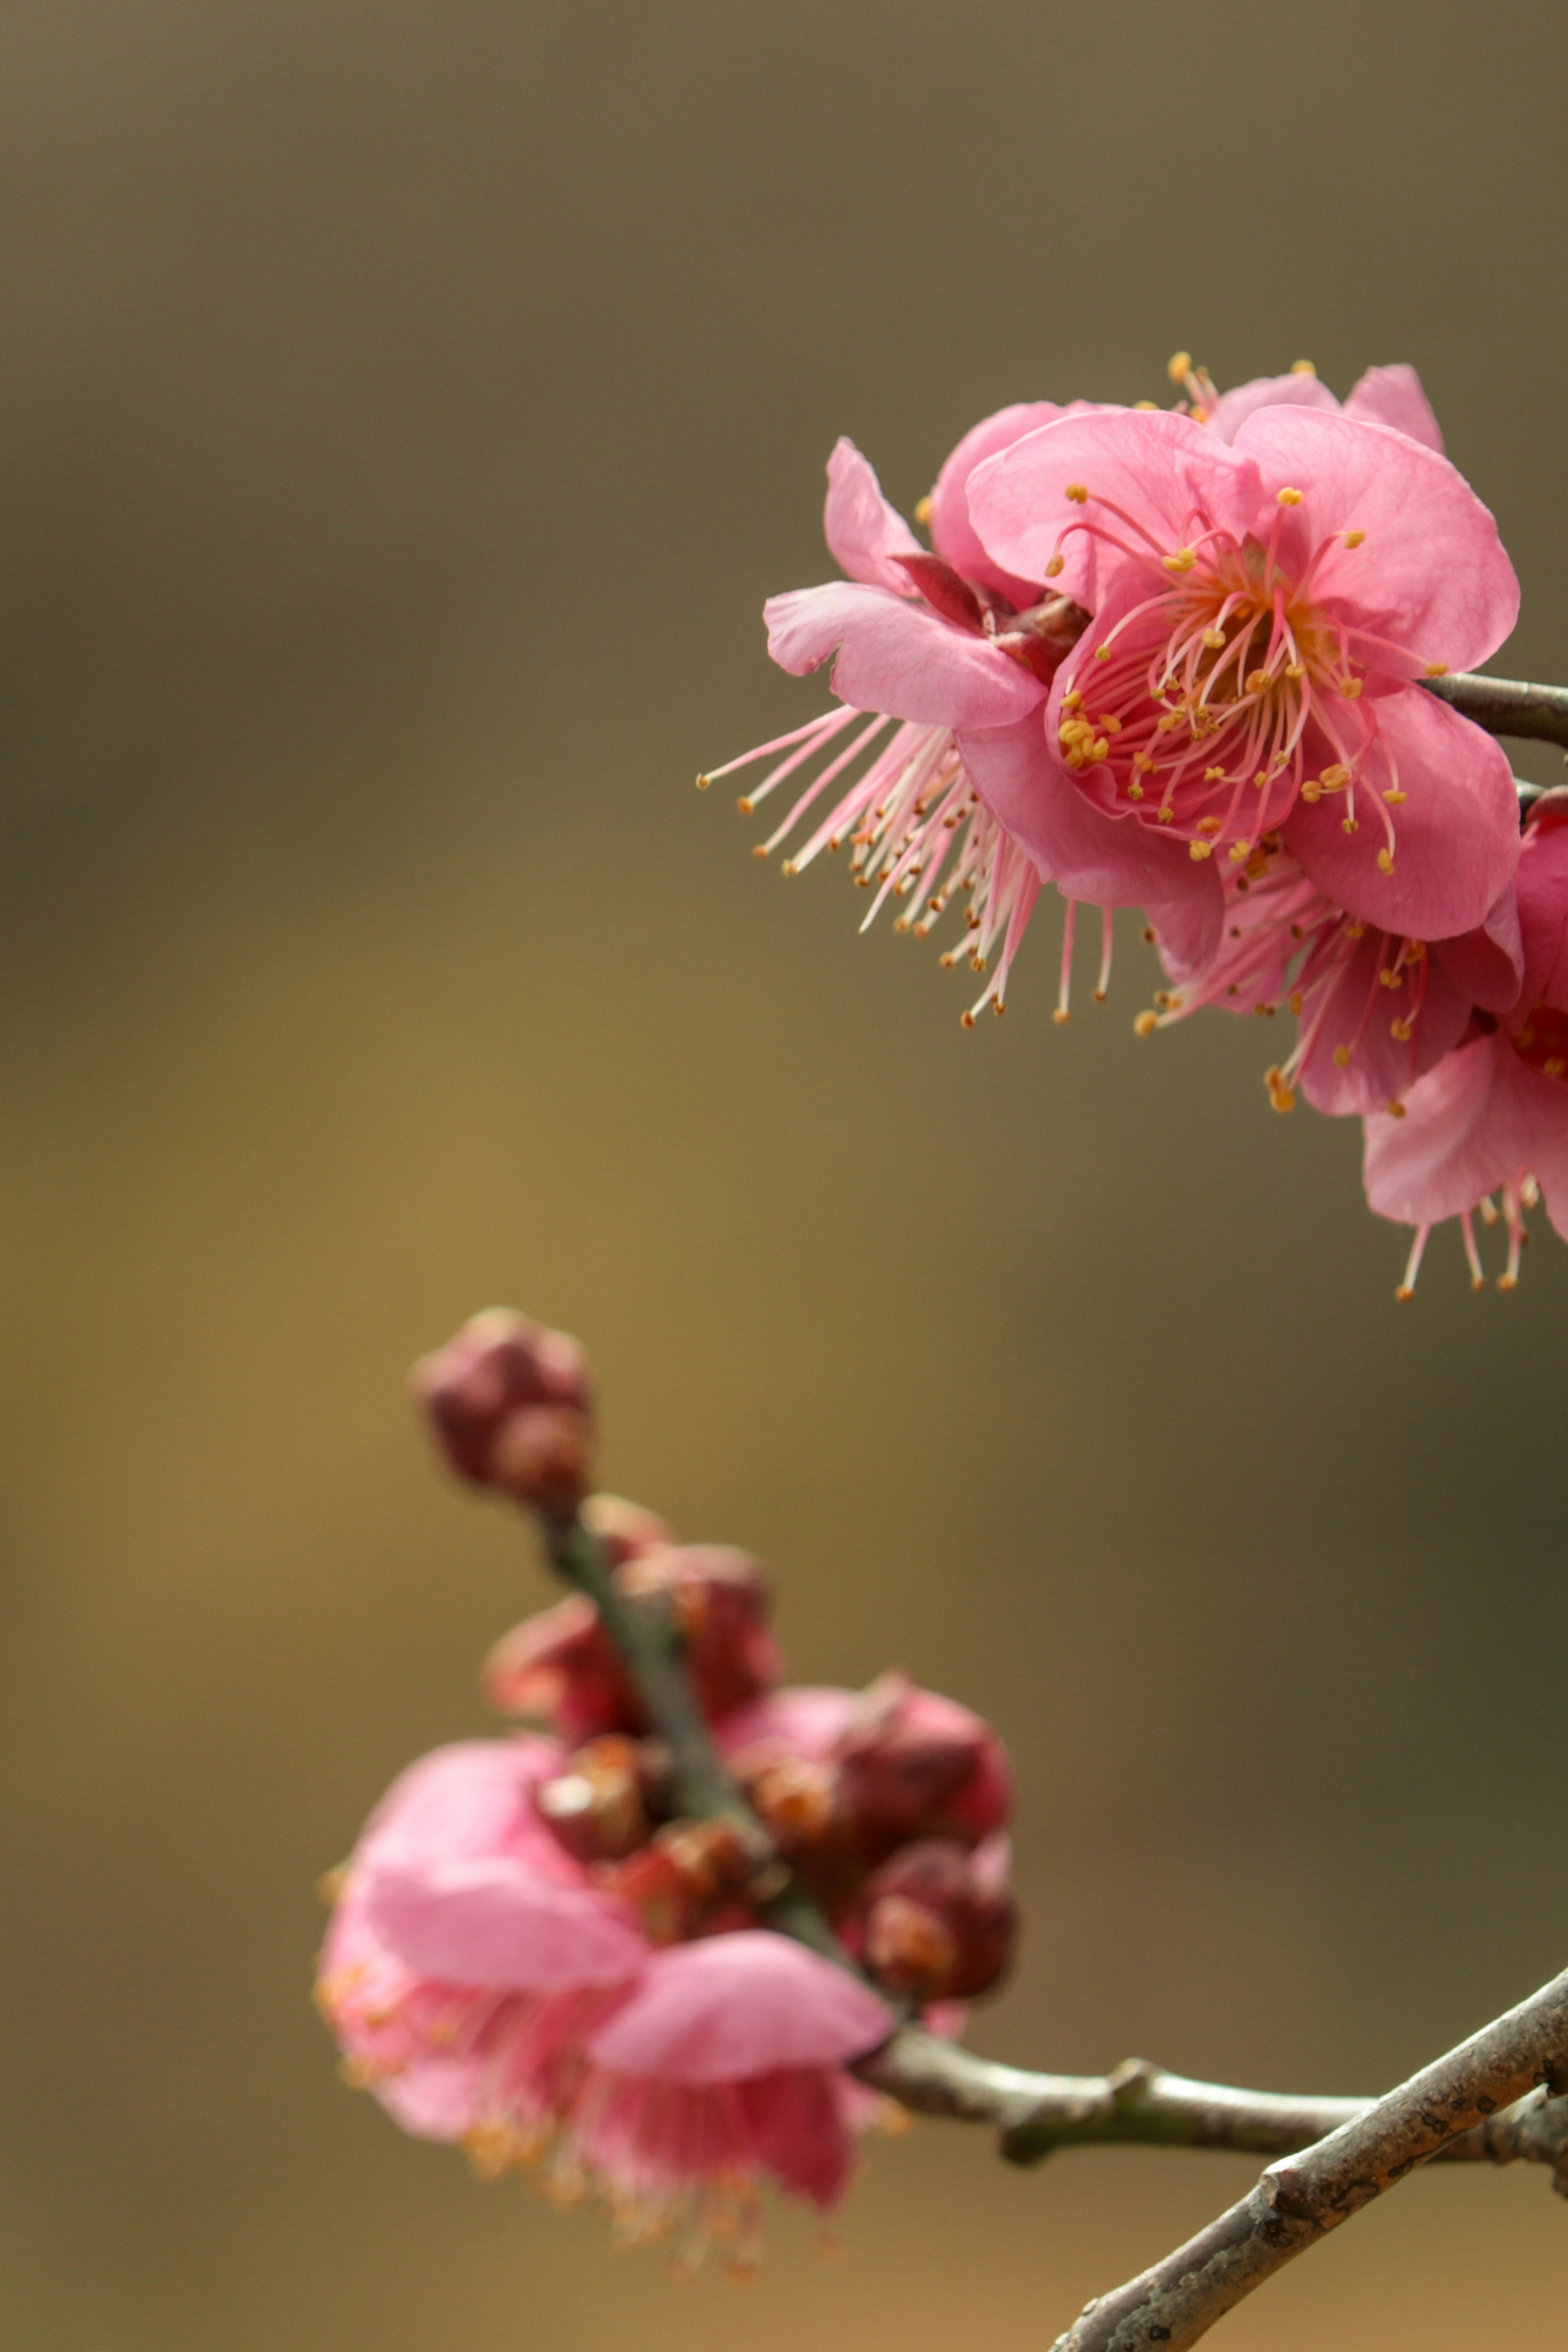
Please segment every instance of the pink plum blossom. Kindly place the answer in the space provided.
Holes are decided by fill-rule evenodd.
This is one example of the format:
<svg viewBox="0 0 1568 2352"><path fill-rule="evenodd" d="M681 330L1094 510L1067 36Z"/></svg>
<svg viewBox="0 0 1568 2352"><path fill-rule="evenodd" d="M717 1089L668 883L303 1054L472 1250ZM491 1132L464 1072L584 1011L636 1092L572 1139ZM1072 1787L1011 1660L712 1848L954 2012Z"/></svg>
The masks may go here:
<svg viewBox="0 0 1568 2352"><path fill-rule="evenodd" d="M999 563L977 537L967 502L975 469L1040 427L1088 410L1038 402L1008 408L974 427L947 458L925 508L934 550L928 553L883 495L873 470L851 441L841 439L830 458L824 535L848 579L773 598L766 608L771 654L797 676L832 663L831 687L841 706L699 779L704 783L770 758L775 763L740 802L746 811L829 751L760 855L780 845L836 785L813 829L786 864L789 873L848 842L857 879L875 892L867 922L892 898L915 905L897 924L925 937L956 899L967 900L967 955L977 971L998 960L978 1004L1002 1010L1009 973L1043 881L1054 880L1067 899L1101 905L1204 898L1218 904L1208 878L1192 874L1178 846L1088 806L1049 754L1039 718L1053 675L1084 619L1071 601L1046 592L1039 576ZM1072 939L1069 922L1060 1014L1065 1018ZM1103 992L1111 937L1106 912L1100 992Z"/></svg>
<svg viewBox="0 0 1568 2352"><path fill-rule="evenodd" d="M1516 884L1522 952L1522 982L1512 1003L1499 1018L1479 999L1465 1037L1409 1090L1400 1116L1375 1115L1365 1121L1364 1174L1369 1202L1377 1214L1415 1226L1415 1239L1400 1297L1409 1297L1431 1226L1458 1216L1475 1286L1482 1280L1472 1220L1478 1209L1490 1223L1498 1215L1497 1193L1509 1237L1508 1263L1499 1286L1511 1289L1517 1283L1526 1211L1542 1198L1554 1229L1568 1239L1568 793L1543 795L1527 828Z"/></svg>
<svg viewBox="0 0 1568 2352"><path fill-rule="evenodd" d="M1187 394L1186 412L1226 442L1233 442L1245 419L1265 407L1281 405L1308 407L1390 427L1441 455L1445 449L1441 431L1415 369L1404 363L1369 368L1356 383L1343 405L1308 362L1297 362L1286 374L1254 379L1220 394L1204 370L1194 370L1187 353L1178 353L1169 365L1173 381Z"/></svg>
<svg viewBox="0 0 1568 2352"><path fill-rule="evenodd" d="M1462 1039L1477 1006L1500 1013L1517 998L1523 964L1513 884L1507 886L1481 925L1455 938L1426 940L1383 931L1330 901L1288 852L1270 841L1227 880L1225 935L1218 953L1194 966L1176 937L1159 941L1173 986L1136 1024L1144 1035L1211 1005L1239 1013L1272 1015L1286 1008L1300 1024L1295 1046L1265 1074L1275 1108L1291 1109L1298 1085L1318 1110L1335 1115L1396 1110L1413 1085Z"/></svg>
<svg viewBox="0 0 1568 2352"><path fill-rule="evenodd" d="M970 519L993 560L1054 585L1093 615L1053 678L1043 723L1064 775L1094 810L1184 845L1193 862L1244 866L1260 842L1276 833L1324 897L1359 919L1400 937L1448 938L1483 924L1519 858L1516 799L1508 763L1497 742L1421 689L1422 677L1475 665L1506 636L1517 614L1518 586L1490 515L1447 460L1403 431L1297 403L1257 405L1228 441L1182 415L1136 411L1066 416L1024 435L977 467L967 487Z"/></svg>
<svg viewBox="0 0 1568 2352"><path fill-rule="evenodd" d="M739 2235L740 2258L749 2258L765 2178L825 2209L840 2196L851 2172L853 2136L873 2105L842 2068L887 2037L894 2015L869 1985L786 1937L751 1927L658 1949L632 1906L556 1842L535 1800L567 1758L554 1740L529 1738L463 1743L429 1755L400 1778L372 1816L346 1870L323 1955L318 1997L356 2081L371 2090L408 2130L466 2145L483 2171L544 2161L552 2194L602 2193L627 2238L653 2237L684 2221L695 2252L706 2235Z"/></svg>

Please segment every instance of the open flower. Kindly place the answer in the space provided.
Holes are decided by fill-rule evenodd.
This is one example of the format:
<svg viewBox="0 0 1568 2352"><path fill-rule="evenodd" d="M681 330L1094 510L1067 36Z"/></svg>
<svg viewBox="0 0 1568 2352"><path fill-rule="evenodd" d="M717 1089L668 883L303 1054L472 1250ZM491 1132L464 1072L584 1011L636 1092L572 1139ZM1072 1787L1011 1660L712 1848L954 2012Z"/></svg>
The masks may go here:
<svg viewBox="0 0 1568 2352"><path fill-rule="evenodd" d="M731 2240L743 2264L754 2255L763 2179L828 2208L848 2183L854 2134L875 2105L841 2070L888 2036L894 2018L871 1987L786 1937L752 1927L659 1948L631 1902L559 1845L536 1800L567 1759L558 1742L527 1738L461 1744L429 1755L398 1780L368 1824L345 1874L323 1955L318 1998L357 2082L372 2090L406 2129L465 2145L483 2172L540 2165L554 2196L601 2193L632 2241L684 2228L687 2260L711 2237Z"/></svg>
<svg viewBox="0 0 1568 2352"><path fill-rule="evenodd" d="M1542 1195L1552 1226L1568 1239L1568 793L1543 795L1527 828L1516 884L1524 973L1514 1002L1500 1019L1478 1007L1465 1038L1408 1091L1401 1117L1374 1116L1366 1120L1364 1173L1369 1203L1377 1213L1416 1228L1400 1297L1409 1297L1431 1226L1456 1216L1460 1223L1474 1286L1483 1281L1472 1220L1478 1209L1490 1223L1500 1213L1507 1226L1510 1253L1500 1287L1517 1285L1526 1212Z"/></svg>
<svg viewBox="0 0 1568 2352"><path fill-rule="evenodd" d="M1448 938L1482 924L1518 862L1517 806L1508 762L1496 742L1421 689L1421 678L1481 660L1512 627L1519 590L1491 517L1448 462L1403 432L1301 404L1261 405L1239 424L1232 445L1182 415L1135 411L1068 417L1026 435L977 469L967 488L970 518L993 559L1051 583L1094 615L1054 678L1043 724L1064 772L1095 810L1185 844L1191 860L1244 866L1264 837L1277 833L1328 900L1396 937Z"/></svg>
<svg viewBox="0 0 1568 2352"><path fill-rule="evenodd" d="M1086 410L1038 402L1003 410L966 435L944 466L926 509L934 549L929 553L883 496L873 470L851 441L841 439L830 458L824 533L848 579L773 598L766 608L771 654L786 670L803 675L833 659L832 688L841 706L698 780L705 783L771 758L775 763L740 802L748 811L789 778L810 777L760 855L782 844L820 803L827 809L787 863L791 873L849 843L856 878L875 893L867 923L890 898L910 904L898 925L925 937L956 900L964 906L973 967L997 966L978 1003L1002 1009L1009 971L1043 881L1054 880L1070 901L1111 906L1193 897L1202 888L1172 844L1103 820L1045 756L1039 716L1051 679L1084 621L1081 609L1030 574L998 562L979 541L967 510L967 486L977 467L1040 426ZM1059 1012L1066 1017L1071 945L1070 921Z"/></svg>
<svg viewBox="0 0 1568 2352"><path fill-rule="evenodd" d="M1385 931L1328 900L1273 835L1227 878L1224 937L1218 953L1194 964L1177 934L1157 936L1172 988L1156 997L1156 1011L1138 1016L1140 1034L1181 1021L1207 1005L1239 1013L1271 1016L1286 1009L1298 1019L1297 1043L1265 1072L1270 1100L1279 1111L1292 1108L1298 1087L1316 1109L1334 1115L1399 1112L1411 1087L1461 1041L1477 1007L1500 1013L1515 1003L1522 972L1522 950L1513 884L1505 888L1481 925L1454 938L1427 940Z"/></svg>

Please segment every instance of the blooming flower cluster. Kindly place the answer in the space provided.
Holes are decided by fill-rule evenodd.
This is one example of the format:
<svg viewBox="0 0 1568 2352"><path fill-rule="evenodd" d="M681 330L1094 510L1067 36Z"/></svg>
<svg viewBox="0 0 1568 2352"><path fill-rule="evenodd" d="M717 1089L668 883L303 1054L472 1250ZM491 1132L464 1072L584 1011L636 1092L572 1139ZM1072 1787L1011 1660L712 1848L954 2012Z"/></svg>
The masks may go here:
<svg viewBox="0 0 1568 2352"><path fill-rule="evenodd" d="M591 1602L578 1594L517 1627L495 1645L485 1677L491 1702L531 1727L437 1749L405 1771L382 1799L334 1882L317 1994L349 2074L413 2134L464 2144L483 2174L532 2168L554 2199L601 2194L627 2243L675 2232L682 2264L718 2238L742 2270L754 2262L764 2180L829 2209L847 2186L856 2138L885 2105L846 2070L915 2011L946 2032L1010 1966L1018 1918L1009 1883L1009 1767L996 1734L967 1709L890 1674L866 1691L784 1686L762 1570L744 1553L682 1544L652 1512L598 1495L580 1506L624 1599L670 1612L714 1742L755 1817L683 1818L672 1764ZM489 1443L517 1414L539 1411L540 1363L556 1375L549 1412L576 1403L557 1335L491 1314L434 1360L421 1384L449 1461L513 1493L519 1460L533 1464L534 1491L559 1499L562 1448ZM768 1913L790 1871L814 1893L858 1973L768 1927Z"/></svg>
<svg viewBox="0 0 1568 2352"><path fill-rule="evenodd" d="M1296 1044L1266 1072L1271 1103L1364 1118L1371 1205L1416 1231L1401 1296L1408 1296L1430 1225L1457 1215L1478 1281L1473 1215L1507 1222L1511 1287L1527 1209L1541 1195L1560 1231L1568 1223L1568 959L1559 960L1568 887L1557 807L1542 802L1521 839L1518 790L1498 742L1427 690L1427 681L1483 662L1514 626L1519 587L1491 516L1453 467L1414 370L1373 368L1342 404L1308 365L1224 393L1178 353L1175 409L1024 403L982 421L959 442L915 513L929 546L886 501L868 461L845 439L829 459L825 536L846 579L775 597L765 608L772 656L795 675L831 665L833 709L699 781L767 765L740 803L748 811L793 778L798 794L760 856L797 836L787 871L848 845L856 880L919 937L961 908L965 937L943 959L967 957L987 985L963 1018L1003 1009L1009 973L1043 883L1068 900L1057 1019L1068 1019L1077 906L1102 909L1101 999L1109 985L1113 910L1140 907L1170 982L1135 1024L1144 1035L1207 1007L1294 1015Z"/></svg>

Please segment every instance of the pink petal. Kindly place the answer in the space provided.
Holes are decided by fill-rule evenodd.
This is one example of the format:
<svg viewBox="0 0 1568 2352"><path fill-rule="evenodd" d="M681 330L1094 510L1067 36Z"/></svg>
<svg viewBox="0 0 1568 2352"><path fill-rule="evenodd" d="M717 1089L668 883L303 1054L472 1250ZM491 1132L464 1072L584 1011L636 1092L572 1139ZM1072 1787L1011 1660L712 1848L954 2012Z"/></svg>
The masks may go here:
<svg viewBox="0 0 1568 2352"><path fill-rule="evenodd" d="M798 676L815 670L837 650L831 687L841 699L855 708L947 727L1007 724L1043 700L1045 688L1035 677L986 639L952 627L924 605L873 587L836 583L774 597L764 606L771 656L781 667Z"/></svg>
<svg viewBox="0 0 1568 2352"><path fill-rule="evenodd" d="M1364 1174L1369 1204L1380 1215L1411 1224L1432 1223L1462 1213L1524 1168L1531 1167L1568 1132L1568 1090L1527 1067L1500 1032L1478 1037L1448 1055L1409 1091L1403 1119L1385 1114L1366 1119Z"/></svg>
<svg viewBox="0 0 1568 2352"><path fill-rule="evenodd" d="M653 1954L629 2000L590 2040L591 2055L612 2072L695 2084L737 2081L782 2070L834 2065L876 2047L893 2031L894 2016L878 1996L849 1973L789 1939L764 1929L747 1929Z"/></svg>
<svg viewBox="0 0 1568 2352"><path fill-rule="evenodd" d="M1390 1101L1403 1099L1415 1083L1458 1043L1469 1024L1473 1000L1430 955L1421 1001L1408 1041L1392 1035L1393 1020L1412 1018L1416 982L1411 974L1396 991L1383 987L1379 975L1392 951L1383 933L1369 930L1352 950L1323 998L1313 998L1307 1017L1315 1029L1315 1039L1301 1066L1302 1090L1317 1110L1334 1116L1384 1112ZM1342 1066L1334 1058L1336 1051L1349 1047L1349 1059Z"/></svg>
<svg viewBox="0 0 1568 2352"><path fill-rule="evenodd" d="M1149 926L1155 931L1162 958L1174 984L1186 985L1207 967L1221 946L1226 909L1222 884L1203 895L1162 902L1151 899L1145 906ZM1197 866L1194 870L1213 870Z"/></svg>
<svg viewBox="0 0 1568 2352"><path fill-rule="evenodd" d="M1260 408L1277 405L1304 406L1336 412L1341 405L1333 393L1312 374L1293 373L1252 380L1220 395L1206 420L1207 430L1228 444L1233 442L1242 424Z"/></svg>
<svg viewBox="0 0 1568 2352"><path fill-rule="evenodd" d="M635 1977L650 1948L641 1930L613 1899L585 1882L575 1886L556 1885L513 1859L453 1861L413 1859L383 1862L365 1873L361 1895L370 1927L388 1949L418 1973L449 1984L540 1992L623 1983Z"/></svg>
<svg viewBox="0 0 1568 2352"><path fill-rule="evenodd" d="M981 583L1008 599L1019 610L1036 601L1040 591L1037 580L1021 578L991 561L970 520L967 493L970 477L977 467L1031 431L1056 421L1069 412L1054 403L1017 403L984 419L963 436L945 463L931 494L930 531L935 550L964 577Z"/></svg>
<svg viewBox="0 0 1568 2352"><path fill-rule="evenodd" d="M1560 1127L1548 1136L1544 1131L1535 1146L1530 1168L1540 1184L1550 1220L1559 1236L1568 1241L1568 1109Z"/></svg>
<svg viewBox="0 0 1568 2352"><path fill-rule="evenodd" d="M1409 797L1395 810L1394 874L1385 876L1375 862L1386 841L1378 793L1385 775L1375 753L1356 793L1357 833L1344 834L1345 796L1327 793L1314 804L1299 798L1283 828L1284 839L1310 877L1331 900L1383 929L1427 940L1448 938L1482 925L1513 875L1520 857L1517 796L1508 761L1496 740L1417 687L1380 697L1374 705L1379 732L1397 765L1399 786Z"/></svg>
<svg viewBox="0 0 1568 2352"><path fill-rule="evenodd" d="M733 2091L743 2110L757 2160L773 2174L782 2187L826 2209L836 2203L848 2185L853 2168L853 2144L833 2076L816 2069L780 2072L737 2083Z"/></svg>
<svg viewBox="0 0 1568 2352"><path fill-rule="evenodd" d="M1193 862L1184 843L1173 841L1131 816L1113 818L1093 806L1055 754L1038 712L1006 727L963 730L959 751L982 801L1009 834L1026 849L1046 879L1054 880L1067 896L1100 906L1184 901L1219 906L1220 880L1211 866Z"/></svg>
<svg viewBox="0 0 1568 2352"><path fill-rule="evenodd" d="M1519 999L1524 970L1524 951L1516 887L1511 884L1492 905L1481 928L1434 943L1432 952L1455 985L1464 992L1469 1003L1497 1013L1509 1012Z"/></svg>
<svg viewBox="0 0 1568 2352"><path fill-rule="evenodd" d="M1559 823L1546 828L1533 823L1527 834L1519 868L1517 888L1525 966L1521 993L1527 1010L1542 1002L1568 1011L1568 825Z"/></svg>
<svg viewBox="0 0 1568 2352"><path fill-rule="evenodd" d="M484 2063L471 2058L421 2058L376 2088L377 2097L402 2127L414 2136L448 2143L459 2140L482 2118Z"/></svg>
<svg viewBox="0 0 1568 2352"><path fill-rule="evenodd" d="M1189 418L1166 412L1124 411L1071 416L1035 431L977 467L967 489L970 520L993 560L1097 610L1116 580L1130 570L1141 577L1153 566L1160 586L1168 585L1168 575L1158 569L1162 555L1186 545L1201 514L1241 538L1259 520L1261 492L1255 467ZM1061 542L1062 571L1048 577L1047 567L1070 525L1072 533ZM1069 487L1088 490L1085 502L1068 499Z"/></svg>
<svg viewBox="0 0 1568 2352"><path fill-rule="evenodd" d="M922 545L904 520L883 498L874 470L852 441L841 436L826 467L829 485L824 512L824 531L829 550L852 580L881 587L901 595L910 594L909 582L892 560L897 555L920 553Z"/></svg>
<svg viewBox="0 0 1568 2352"><path fill-rule="evenodd" d="M531 1799L538 1785L561 1770L567 1752L559 1741L527 1734L511 1739L457 1742L432 1752L406 1769L394 1782L373 1812L356 1847L355 1872L393 1858L432 1854L450 1861L507 1853L528 1859L531 1866L564 1883L577 1883L582 1874L539 1818Z"/></svg>
<svg viewBox="0 0 1568 2352"><path fill-rule="evenodd" d="M1333 534L1360 530L1365 541L1352 549L1336 540L1313 572L1312 597L1349 626L1375 631L1406 650L1408 661L1352 638L1352 653L1410 676L1431 665L1468 669L1494 651L1513 626L1519 609L1519 585L1490 513L1447 459L1384 426L1289 405L1258 411L1239 431L1236 451L1256 461L1269 508L1282 487L1298 488L1303 499L1291 511L1280 542L1289 562L1299 563Z"/></svg>
<svg viewBox="0 0 1568 2352"><path fill-rule="evenodd" d="M1369 369L1355 384L1344 404L1344 413L1354 418L1391 427L1440 455L1445 451L1442 433L1415 369L1405 362Z"/></svg>
<svg viewBox="0 0 1568 2352"><path fill-rule="evenodd" d="M830 1686L788 1686L762 1696L730 1712L714 1727L714 1736L722 1754L729 1758L755 1747L776 1746L808 1761L821 1761L830 1755L849 1728L858 1720L863 1705L861 1692Z"/></svg>

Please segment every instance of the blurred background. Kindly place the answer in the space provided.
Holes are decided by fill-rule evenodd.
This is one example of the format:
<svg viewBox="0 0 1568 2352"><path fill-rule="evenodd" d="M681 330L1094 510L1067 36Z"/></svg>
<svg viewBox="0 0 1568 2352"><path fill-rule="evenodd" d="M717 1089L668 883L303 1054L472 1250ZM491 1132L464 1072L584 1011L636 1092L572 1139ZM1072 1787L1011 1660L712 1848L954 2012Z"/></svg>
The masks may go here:
<svg viewBox="0 0 1568 2352"><path fill-rule="evenodd" d="M1508 672L1567 677L1563 23L1524 3L982 12L917 0L15 0L0 16L0 1433L5 1562L0 1601L0 2341L8 2352L589 2352L711 2347L1034 2342L1243 2190L1250 2166L1205 2155L1080 2153L1019 2176L950 2125L873 2149L831 2266L799 2216L778 2217L758 2288L689 2287L395 2128L341 2086L308 1998L319 1873L413 1753L486 1727L475 1670L491 1636L549 1593L525 1531L440 1480L407 1407L404 1366L481 1304L510 1300L584 1337L604 1384L607 1483L768 1560L797 1675L859 1681L894 1659L988 1713L1019 1759L1029 1945L1017 1987L973 2026L982 2048L1060 2069L1102 2069L1133 2051L1188 2072L1281 2088L1376 2091L1525 1993L1568 1958L1563 1868L1563 1249L1543 1224L1517 1297L1470 1297L1453 1231L1437 1236L1413 1307L1394 1307L1406 1238L1364 1212L1354 1124L1270 1117L1260 1076L1274 1038L1218 1018L1137 1045L1151 971L1129 921L1109 1004L1055 1027L1051 913L1028 944L1006 1023L960 1029L969 978L880 929L832 866L783 889L724 792L696 796L691 776L823 706L764 659L762 596L822 577L821 464L848 430L907 510L970 421L1018 397L1166 398L1165 360L1186 345L1227 383L1308 357L1342 394L1369 362L1414 361L1525 583ZM1522 2342L1562 2293L1568 2217L1532 2170L1417 2179L1226 2323L1234 2351Z"/></svg>

